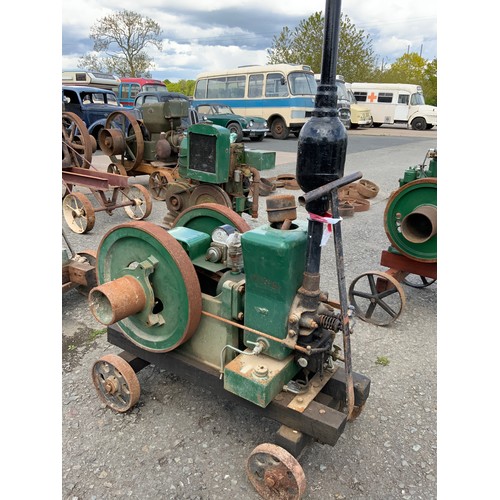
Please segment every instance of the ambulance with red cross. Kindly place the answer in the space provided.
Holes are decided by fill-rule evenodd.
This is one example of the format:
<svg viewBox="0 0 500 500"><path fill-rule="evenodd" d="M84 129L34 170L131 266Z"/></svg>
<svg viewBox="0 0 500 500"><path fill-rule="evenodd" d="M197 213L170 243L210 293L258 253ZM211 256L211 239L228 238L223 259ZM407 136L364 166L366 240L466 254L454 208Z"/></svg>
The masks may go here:
<svg viewBox="0 0 500 500"><path fill-rule="evenodd" d="M437 107L425 104L425 101L421 86L412 84L359 83L355 82L351 84L351 89L357 101L369 107L373 118L373 127L379 127L384 124L405 124L415 130L423 130L430 129L437 125Z"/></svg>

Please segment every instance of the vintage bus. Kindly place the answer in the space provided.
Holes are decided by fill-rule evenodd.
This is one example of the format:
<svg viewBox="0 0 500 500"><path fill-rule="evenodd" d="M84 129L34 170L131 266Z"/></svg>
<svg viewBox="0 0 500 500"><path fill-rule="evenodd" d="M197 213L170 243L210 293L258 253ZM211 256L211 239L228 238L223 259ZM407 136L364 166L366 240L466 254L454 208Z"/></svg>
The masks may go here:
<svg viewBox="0 0 500 500"><path fill-rule="evenodd" d="M405 124L415 130L425 130L437 126L437 107L426 105L421 86L412 84L368 83L352 82L351 89L358 103L362 103L370 108L374 127L379 127L384 124Z"/></svg>
<svg viewBox="0 0 500 500"><path fill-rule="evenodd" d="M168 90L164 82L160 80L144 78L122 77L121 79L121 83L118 90L117 95L118 100L123 107L133 107L138 93L142 91L166 91Z"/></svg>
<svg viewBox="0 0 500 500"><path fill-rule="evenodd" d="M100 72L80 71L62 71L62 85L77 86L95 87L112 91L117 93L121 80L117 77L113 75Z"/></svg>
<svg viewBox="0 0 500 500"><path fill-rule="evenodd" d="M272 136L277 139L286 139L291 132L298 137L301 128L311 115L314 105L317 86L314 75L309 66L294 64L276 64L260 66L244 66L230 70L215 72L203 72L196 77L193 105L218 103L229 105L235 113L245 116L260 116L267 121Z"/></svg>

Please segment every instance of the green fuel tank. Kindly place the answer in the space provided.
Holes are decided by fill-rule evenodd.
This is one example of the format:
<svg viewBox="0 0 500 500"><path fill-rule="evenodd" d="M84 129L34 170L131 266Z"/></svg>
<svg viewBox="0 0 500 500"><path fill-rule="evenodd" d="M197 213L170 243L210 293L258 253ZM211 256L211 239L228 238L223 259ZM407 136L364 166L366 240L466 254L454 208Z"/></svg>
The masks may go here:
<svg viewBox="0 0 500 500"><path fill-rule="evenodd" d="M298 289L301 286L305 267L307 236L307 227L305 223L294 222L289 230L274 229L270 224L243 233L241 239L246 280L245 291L244 314L244 325L280 339L284 339L287 335L287 324L291 306ZM265 340L270 345L263 353L277 359L283 359L290 354L291 350L279 343L271 340ZM245 342L246 347L254 347L248 341L255 342L259 339L259 335L246 331Z"/></svg>

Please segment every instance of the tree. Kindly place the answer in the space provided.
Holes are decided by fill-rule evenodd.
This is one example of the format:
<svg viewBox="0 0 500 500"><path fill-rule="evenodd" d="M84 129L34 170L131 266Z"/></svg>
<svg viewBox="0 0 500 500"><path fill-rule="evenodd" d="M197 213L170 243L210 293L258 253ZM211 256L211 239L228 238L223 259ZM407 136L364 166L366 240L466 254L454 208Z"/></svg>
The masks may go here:
<svg viewBox="0 0 500 500"><path fill-rule="evenodd" d="M284 27L278 36L274 36L272 46L268 51L268 63L274 64L279 63L292 63L309 65L315 73L320 73L323 44L324 18L321 12L316 12L308 18L301 21L293 31L288 27ZM374 55L370 36L362 30L358 30L347 15L341 14L339 41L337 60L337 73L342 74L347 81L363 81L368 80L376 64L376 59Z"/></svg>
<svg viewBox="0 0 500 500"><path fill-rule="evenodd" d="M123 10L98 20L91 28L90 38L94 40L93 52L82 57L79 61L79 67L85 69L111 73L121 77L151 77L150 69L154 68L154 61L144 50L151 45L159 49L162 49L161 29L158 23L135 12Z"/></svg>
<svg viewBox="0 0 500 500"><path fill-rule="evenodd" d="M187 96L193 96L194 94L195 80L186 80L182 79L175 83L172 83L166 78L165 83L169 91L175 92L179 92L184 94Z"/></svg>
<svg viewBox="0 0 500 500"><path fill-rule="evenodd" d="M385 83L407 83L421 85L427 104L437 105L437 58L432 61L427 61L416 53L406 53L399 58L385 71L379 73L377 81Z"/></svg>

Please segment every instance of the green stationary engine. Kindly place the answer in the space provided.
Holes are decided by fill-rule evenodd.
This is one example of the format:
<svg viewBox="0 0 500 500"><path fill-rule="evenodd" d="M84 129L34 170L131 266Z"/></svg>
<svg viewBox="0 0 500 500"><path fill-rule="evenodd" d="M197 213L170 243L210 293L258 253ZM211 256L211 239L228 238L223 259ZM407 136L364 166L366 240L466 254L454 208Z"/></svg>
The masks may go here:
<svg viewBox="0 0 500 500"><path fill-rule="evenodd" d="M413 260L423 262L437 262L437 151L432 149L427 152L423 164L407 169L404 173L403 178L399 180L400 188L391 194L384 215L384 221L385 231L392 245L392 250L400 253ZM429 165L425 170L425 162L429 158Z"/></svg>

